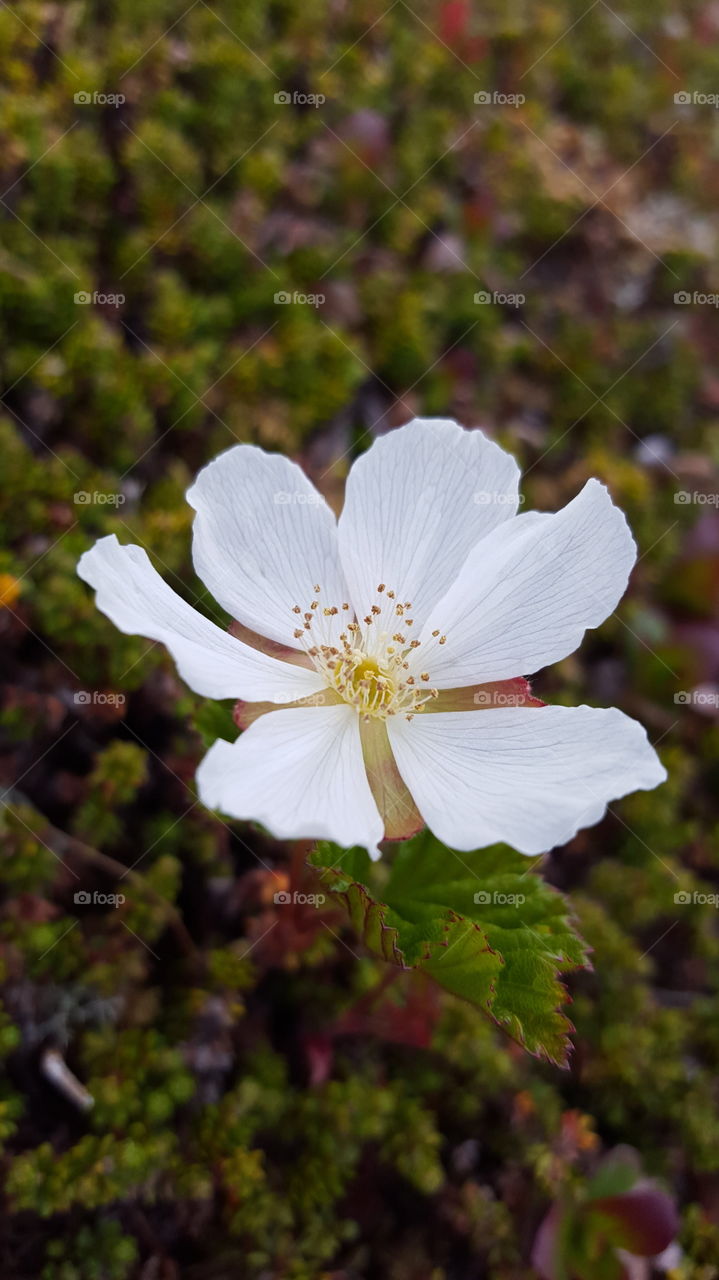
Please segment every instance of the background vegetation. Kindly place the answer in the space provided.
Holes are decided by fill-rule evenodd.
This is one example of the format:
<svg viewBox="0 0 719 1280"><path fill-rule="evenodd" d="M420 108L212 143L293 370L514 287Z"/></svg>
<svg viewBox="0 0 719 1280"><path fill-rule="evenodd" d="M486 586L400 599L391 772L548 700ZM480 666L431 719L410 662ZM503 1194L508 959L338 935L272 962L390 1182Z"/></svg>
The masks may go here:
<svg viewBox="0 0 719 1280"><path fill-rule="evenodd" d="M22 0L0 6L0 453L3 841L1 1048L8 1066L0 1100L5 1208L0 1229L2 1274L12 1280L224 1279L531 1280L531 1244L551 1203L581 1194L605 1152L628 1143L681 1207L680 1252L666 1263L681 1280L719 1277L719 991L717 797L719 386L716 370L717 111L706 98L719 88L717 5L697 0L584 4L359 0L348 2ZM240 823L229 827L196 803L192 777L204 747L229 721L181 686L161 648L114 631L74 573L80 552L107 531L146 547L169 582L214 618L221 614L192 574L186 484L200 465L237 439L295 456L336 505L349 461L377 434L421 411L484 427L521 459L527 504L554 510L597 474L627 512L641 549L630 592L615 615L572 656L534 683L546 701L619 705L645 722L671 774L661 791L633 796L542 864L545 877L571 894L595 967L571 978L575 1049L567 1071L532 1059L468 1005L373 958L335 909L276 907L276 886L301 883L287 850ZM94 1096L93 1109L52 1077L60 1060ZM281 292L325 297L322 303L274 301ZM125 896L121 905L76 899L94 893Z"/></svg>

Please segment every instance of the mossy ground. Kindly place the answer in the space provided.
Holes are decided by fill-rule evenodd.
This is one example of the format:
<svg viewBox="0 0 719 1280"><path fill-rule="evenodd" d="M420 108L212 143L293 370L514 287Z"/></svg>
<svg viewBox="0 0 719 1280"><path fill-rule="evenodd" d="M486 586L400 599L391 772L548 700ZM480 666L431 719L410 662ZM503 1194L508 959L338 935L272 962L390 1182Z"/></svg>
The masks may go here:
<svg viewBox="0 0 719 1280"><path fill-rule="evenodd" d="M601 1150L628 1142L682 1206L683 1280L719 1277L719 944L715 906L674 897L719 891L717 709L675 699L717 679L719 393L716 307L674 296L716 291L716 111L675 93L713 93L719 80L716 9L701 2L609 5L416 3L168 3L153 0L65 4L0 5L0 108L0 471L3 778L10 791L3 826L1 1046L8 1063L0 1110L6 1204L0 1235L3 1277L66 1280L375 1277L390 1280L530 1280L530 1244L549 1203L567 1183L584 1180ZM572 893L595 966L573 982L576 1053L567 1073L537 1064L470 1009L365 955L340 919L274 905L289 853L251 828L228 827L196 803L192 777L203 747L228 720L182 687L161 648L114 631L74 573L79 554L105 532L145 546L166 578L201 609L226 622L191 571L185 487L198 466L237 439L296 456L335 503L350 459L380 430L421 411L484 426L521 459L527 505L555 509L597 474L627 512L641 550L631 589L615 616L535 686L545 700L619 705L645 722L671 774L661 791L632 797L545 862L547 878ZM85 1114L42 1075L45 1050L55 1046L97 1101ZM523 94L525 102L475 102L475 93ZM274 302L279 293L325 296L322 304ZM125 896L125 903L85 904L76 893Z"/></svg>

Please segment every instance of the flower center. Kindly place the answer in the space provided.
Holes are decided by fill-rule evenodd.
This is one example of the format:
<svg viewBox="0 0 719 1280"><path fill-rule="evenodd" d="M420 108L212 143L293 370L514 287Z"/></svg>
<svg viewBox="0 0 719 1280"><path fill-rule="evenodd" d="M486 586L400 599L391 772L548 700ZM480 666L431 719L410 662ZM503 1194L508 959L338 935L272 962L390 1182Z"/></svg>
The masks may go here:
<svg viewBox="0 0 719 1280"><path fill-rule="evenodd" d="M397 690L391 672L374 658L368 655L361 649L350 649L340 655L332 670L334 686L344 699L365 715L375 715L390 714Z"/></svg>
<svg viewBox="0 0 719 1280"><path fill-rule="evenodd" d="M299 605L294 606L294 614L303 616L303 625L294 631L295 639L302 640L317 670L324 676L329 687L334 690L366 720L372 717L384 718L401 713L409 719L431 699L438 697L438 690L429 687L429 672L414 673L408 659L420 645L419 639L408 640L408 630L413 624L410 602L398 603L395 594L382 584L376 589L382 604L373 604L361 627L346 601L340 606L320 607L320 586L315 586L315 597L304 614ZM320 632L328 630L324 620L333 620L341 611L352 619L333 643L326 635L320 643ZM391 632L380 629L383 611L396 629Z"/></svg>

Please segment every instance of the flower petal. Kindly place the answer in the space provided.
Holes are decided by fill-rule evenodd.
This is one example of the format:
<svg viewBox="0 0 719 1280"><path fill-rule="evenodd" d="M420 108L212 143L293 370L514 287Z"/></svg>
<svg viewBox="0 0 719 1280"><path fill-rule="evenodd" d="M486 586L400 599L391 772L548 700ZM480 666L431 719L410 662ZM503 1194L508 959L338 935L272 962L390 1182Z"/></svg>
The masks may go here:
<svg viewBox="0 0 719 1280"><path fill-rule="evenodd" d="M322 497L297 465L281 455L269 454L254 445L238 445L226 451L200 471L186 498L196 511L193 533L193 556L196 572L224 608L244 626L291 647L303 647L293 633L304 624L292 608L299 606L303 614L310 609L315 585L321 586L320 604L340 610L334 619L319 617L318 637L335 636L342 629L341 604L349 599L339 560L335 516Z"/></svg>
<svg viewBox="0 0 719 1280"><path fill-rule="evenodd" d="M277 839L326 839L347 847L362 845L374 856L378 856L377 844L383 838L383 824L367 780L360 740L358 714L347 705L317 708L279 710L260 717L233 743L218 739L200 764L197 775L198 792L203 803L232 817L262 823Z"/></svg>
<svg viewBox="0 0 719 1280"><path fill-rule="evenodd" d="M623 513L613 505L605 486L591 479L573 501L556 514L529 513L498 527L471 551L460 573L425 624L415 661L430 672L432 685L441 688L500 680L522 673L530 674L576 650L586 629L600 624L613 610L624 592L637 551Z"/></svg>
<svg viewBox="0 0 719 1280"><path fill-rule="evenodd" d="M569 840L579 829L596 823L603 815L608 802L638 789L653 789L667 776L641 725L614 708L545 706L417 715L409 722L401 716L388 719L388 733L400 772L429 828L448 846L465 851L502 841L529 855L539 854Z"/></svg>
<svg viewBox="0 0 719 1280"><path fill-rule="evenodd" d="M80 577L96 590L96 605L124 634L138 634L165 644L174 658L181 676L196 692L211 698L239 697L249 700L267 699L274 702L286 702L318 692L325 684L317 672L283 662L244 644L200 614L175 593L154 569L145 551L136 545L120 545L114 534L101 539L80 558L77 571Z"/></svg>
<svg viewBox="0 0 719 1280"><path fill-rule="evenodd" d="M456 576L472 547L487 533L516 514L520 472L514 459L477 430L465 430L452 420L416 419L380 438L353 465L347 481L345 504L338 525L340 553L353 604L360 618L366 616L373 604L382 605L383 597L375 590L381 582L396 593L397 601L410 601L416 629Z"/></svg>
<svg viewBox="0 0 719 1280"><path fill-rule="evenodd" d="M359 722L363 757L370 787L383 821L385 840L403 840L409 838L423 828L424 822L407 787L398 771L396 761L390 745L385 721L372 716Z"/></svg>

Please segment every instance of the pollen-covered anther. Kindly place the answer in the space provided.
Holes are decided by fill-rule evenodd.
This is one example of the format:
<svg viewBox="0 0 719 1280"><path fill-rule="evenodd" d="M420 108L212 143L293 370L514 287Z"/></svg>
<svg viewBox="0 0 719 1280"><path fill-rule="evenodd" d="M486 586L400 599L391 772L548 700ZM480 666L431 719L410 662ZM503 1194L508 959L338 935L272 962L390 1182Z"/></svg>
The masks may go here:
<svg viewBox="0 0 719 1280"><path fill-rule="evenodd" d="M377 630L382 609L376 603L360 622L350 613L352 620L343 620L345 628L334 643L328 643L329 635L318 635L323 619L337 616L341 609L335 605L323 606L319 612L319 602L316 598L304 614L304 630L294 631L295 639L302 639L305 632L314 630L313 643L307 644L306 651L318 672L325 677L327 686L358 712L364 721L375 717L384 718L402 713L409 718L423 709L424 704L439 695L436 690L427 688L430 673L412 674L408 656L420 643L419 638L408 642L405 632ZM407 602L394 605L397 616L403 616L411 604ZM379 584L377 591L386 592L387 598L394 598L394 592L386 590L386 584ZM352 609L347 601L340 608L347 614ZM413 619L404 617L404 626L411 626ZM301 613L300 605L295 605L292 612ZM418 678L425 687L418 688ZM372 627L371 641L367 630Z"/></svg>

